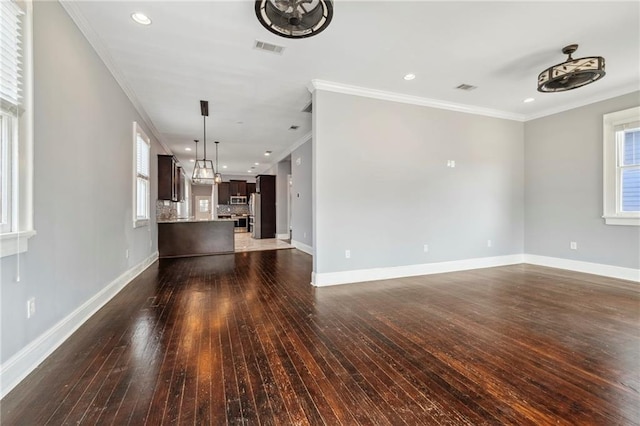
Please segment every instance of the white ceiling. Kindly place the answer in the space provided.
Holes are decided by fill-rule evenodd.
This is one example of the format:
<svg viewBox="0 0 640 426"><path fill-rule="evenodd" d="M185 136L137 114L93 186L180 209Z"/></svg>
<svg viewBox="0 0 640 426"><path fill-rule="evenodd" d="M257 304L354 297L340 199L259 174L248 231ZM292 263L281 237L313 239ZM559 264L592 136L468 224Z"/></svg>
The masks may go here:
<svg viewBox="0 0 640 426"><path fill-rule="evenodd" d="M76 1L62 3L152 126L157 136L189 170L194 153L184 151L204 135L198 100L208 100L210 113L207 123L208 159L214 159L214 140L220 140L220 166L227 165L223 173L254 175L267 169L269 161L277 161L311 131L311 114L301 112L311 99L307 86L316 79L496 111L516 119L524 120L640 89L640 2L575 2L520 2L334 1L334 18L327 30L312 38L293 40L279 37L265 30L255 18L253 1L236 0L203 2L167 1ZM595 84L564 93L537 93L537 75L545 68L565 60L560 48L573 42L581 45L573 57L604 56L607 75ZM253 49L255 39L284 46L286 51L279 55ZM147 27L134 23L129 16L137 11L146 13L154 23ZM463 82L479 87L469 93L454 89ZM412 81L402 80L410 72L418 76ZM266 150L274 151L270 159L262 155ZM261 163L250 173L246 173L255 162ZM534 97L536 102L522 103L527 97ZM298 130L289 130L290 125L299 125Z"/></svg>

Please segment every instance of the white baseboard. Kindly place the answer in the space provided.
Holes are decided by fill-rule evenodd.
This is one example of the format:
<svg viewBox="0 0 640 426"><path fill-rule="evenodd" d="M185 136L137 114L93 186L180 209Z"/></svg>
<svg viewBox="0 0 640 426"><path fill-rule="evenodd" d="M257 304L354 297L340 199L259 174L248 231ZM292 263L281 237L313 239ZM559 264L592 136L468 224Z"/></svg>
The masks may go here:
<svg viewBox="0 0 640 426"><path fill-rule="evenodd" d="M49 329L10 358L0 366L0 399L6 395L41 363L95 313L108 302L136 277L158 259L158 252L155 252L145 260L126 271L71 313Z"/></svg>
<svg viewBox="0 0 640 426"><path fill-rule="evenodd" d="M469 259L453 261L382 268L377 268L347 271L326 273L312 273L312 285L317 286L328 286L332 285L381 280L406 277L467 270L523 263L523 257L521 254L513 255Z"/></svg>
<svg viewBox="0 0 640 426"><path fill-rule="evenodd" d="M276 234L276 238L278 239L285 240L290 238L290 237L289 233L285 233L281 234Z"/></svg>
<svg viewBox="0 0 640 426"><path fill-rule="evenodd" d="M292 240L291 243L295 248L308 254L313 256L313 247L310 246L295 240Z"/></svg>
<svg viewBox="0 0 640 426"><path fill-rule="evenodd" d="M595 263L559 258L528 254L524 254L524 263L557 268L574 271L633 281L640 282L640 270L636 269Z"/></svg>

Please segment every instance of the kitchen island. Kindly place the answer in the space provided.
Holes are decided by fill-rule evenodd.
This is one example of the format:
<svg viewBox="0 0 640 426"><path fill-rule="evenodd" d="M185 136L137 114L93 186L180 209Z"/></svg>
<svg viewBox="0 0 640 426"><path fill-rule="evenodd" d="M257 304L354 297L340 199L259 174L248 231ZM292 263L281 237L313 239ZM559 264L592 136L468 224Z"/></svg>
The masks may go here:
<svg viewBox="0 0 640 426"><path fill-rule="evenodd" d="M158 221L158 249L160 258L166 258L200 256L218 254L233 253L235 249L234 238L234 221L229 219L203 220L187 220Z"/></svg>

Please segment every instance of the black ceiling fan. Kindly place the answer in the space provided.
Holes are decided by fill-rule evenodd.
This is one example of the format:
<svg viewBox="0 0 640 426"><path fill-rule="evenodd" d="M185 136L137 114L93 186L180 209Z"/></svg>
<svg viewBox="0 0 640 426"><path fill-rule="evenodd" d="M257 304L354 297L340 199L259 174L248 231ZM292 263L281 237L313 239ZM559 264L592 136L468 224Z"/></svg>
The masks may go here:
<svg viewBox="0 0 640 426"><path fill-rule="evenodd" d="M332 0L255 0L255 13L260 23L269 31L280 36L288 38L303 38L310 37L319 33L325 29L330 23L333 15L333 7Z"/></svg>

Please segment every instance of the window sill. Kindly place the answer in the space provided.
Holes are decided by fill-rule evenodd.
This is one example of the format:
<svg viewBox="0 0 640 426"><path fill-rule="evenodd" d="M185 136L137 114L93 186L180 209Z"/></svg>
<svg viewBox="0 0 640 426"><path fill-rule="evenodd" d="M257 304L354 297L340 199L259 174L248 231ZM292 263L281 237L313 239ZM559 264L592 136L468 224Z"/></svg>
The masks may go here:
<svg viewBox="0 0 640 426"><path fill-rule="evenodd" d="M137 228L149 225L149 219L144 219L142 220L135 220L133 226L135 228Z"/></svg>
<svg viewBox="0 0 640 426"><path fill-rule="evenodd" d="M36 230L30 230L28 231L14 232L10 233L0 234L0 258L6 257L25 252L28 250L28 240L36 234Z"/></svg>
<svg viewBox="0 0 640 426"><path fill-rule="evenodd" d="M610 225L619 225L636 226L640 226L640 217L633 217L611 216L602 216L605 220L605 224Z"/></svg>

